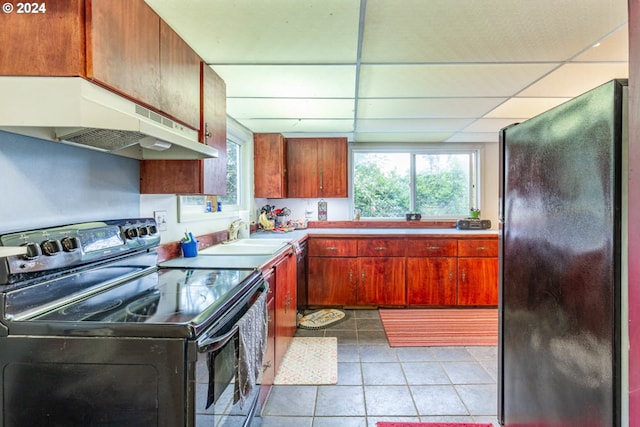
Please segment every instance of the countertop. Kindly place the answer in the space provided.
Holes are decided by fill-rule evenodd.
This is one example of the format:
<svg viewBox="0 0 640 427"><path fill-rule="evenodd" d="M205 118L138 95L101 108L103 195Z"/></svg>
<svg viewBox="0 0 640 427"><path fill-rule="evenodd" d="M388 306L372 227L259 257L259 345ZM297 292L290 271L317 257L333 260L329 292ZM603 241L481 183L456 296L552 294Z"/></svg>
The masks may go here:
<svg viewBox="0 0 640 427"><path fill-rule="evenodd" d="M321 236L342 237L346 235L355 237L376 236L428 236L450 238L468 238L497 237L498 230L460 230L452 228L426 228L422 229L412 228L364 228L360 229L342 228L310 228L287 232L268 232L262 231L251 234L250 239L280 239L300 242L309 237ZM262 268L275 258L281 255L286 249L277 253L269 255L200 255L188 258L181 257L162 262L158 266L173 268L209 268L213 269L250 268Z"/></svg>

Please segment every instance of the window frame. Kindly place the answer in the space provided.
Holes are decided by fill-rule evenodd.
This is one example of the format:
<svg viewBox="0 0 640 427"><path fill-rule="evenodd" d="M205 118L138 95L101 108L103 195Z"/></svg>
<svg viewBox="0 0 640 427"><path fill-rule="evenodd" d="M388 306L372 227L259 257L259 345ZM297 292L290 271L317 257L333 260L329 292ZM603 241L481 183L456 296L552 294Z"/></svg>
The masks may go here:
<svg viewBox="0 0 640 427"><path fill-rule="evenodd" d="M482 198L480 181L482 158L481 160L482 150L479 146L459 146L455 147L438 145L431 146L398 144L392 147L375 144L360 143L352 146L349 151L350 199L351 212L355 212L355 163L354 158L357 153L407 153L410 157L409 165L410 183L410 209L409 213L414 211L416 203L416 164L415 160L417 155L432 154L470 154L469 177L469 195L470 207L481 209L480 202ZM426 216L422 212L422 220L455 220L468 217L468 212L458 215L450 215ZM396 216L382 217L373 217L359 216L363 220L392 220L405 219L405 217Z"/></svg>

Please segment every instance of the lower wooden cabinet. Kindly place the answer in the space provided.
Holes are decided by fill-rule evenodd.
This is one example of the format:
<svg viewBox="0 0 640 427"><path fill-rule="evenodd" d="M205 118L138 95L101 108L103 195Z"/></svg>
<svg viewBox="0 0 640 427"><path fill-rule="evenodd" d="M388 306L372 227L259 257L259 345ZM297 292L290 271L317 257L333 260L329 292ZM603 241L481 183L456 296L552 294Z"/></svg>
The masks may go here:
<svg viewBox="0 0 640 427"><path fill-rule="evenodd" d="M308 302L310 306L493 306L498 304L498 277L497 239L415 238L404 239L400 238L381 239L377 238L344 239L336 238L313 238L309 239Z"/></svg>
<svg viewBox="0 0 640 427"><path fill-rule="evenodd" d="M457 258L453 257L434 257L430 258L426 257L419 258L415 257L407 257L407 305L441 306L456 305L457 299Z"/></svg>
<svg viewBox="0 0 640 427"><path fill-rule="evenodd" d="M405 257L358 257L358 264L359 278L357 290L357 305L406 305L405 284Z"/></svg>
<svg viewBox="0 0 640 427"><path fill-rule="evenodd" d="M275 303L275 369L278 370L283 357L287 350L295 333L297 326L297 302L296 291L297 287L296 282L297 277L296 272L296 255L292 253L286 255L279 261L274 266L276 280Z"/></svg>
<svg viewBox="0 0 640 427"><path fill-rule="evenodd" d="M268 282L267 304L267 312L268 318L267 331L267 343L265 353L263 360L263 369L261 381L260 398L261 405L264 405L269 394L275 378L275 291L275 276L272 269L271 273L264 278Z"/></svg>
<svg viewBox="0 0 640 427"><path fill-rule="evenodd" d="M356 305L357 264L356 258L318 257L310 257L308 262L307 291L307 298L309 306L331 306L352 305Z"/></svg>
<svg viewBox="0 0 640 427"><path fill-rule="evenodd" d="M458 258L458 292L457 305L469 306L486 305L497 305L498 301L498 289L497 285L498 271L498 258Z"/></svg>

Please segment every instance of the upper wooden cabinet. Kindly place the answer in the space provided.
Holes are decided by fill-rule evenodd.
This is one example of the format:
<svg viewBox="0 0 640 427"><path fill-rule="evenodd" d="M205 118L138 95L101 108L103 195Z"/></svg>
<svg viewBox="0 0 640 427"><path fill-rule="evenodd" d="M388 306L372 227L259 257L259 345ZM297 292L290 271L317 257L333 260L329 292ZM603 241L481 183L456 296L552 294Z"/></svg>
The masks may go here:
<svg viewBox="0 0 640 427"><path fill-rule="evenodd" d="M40 14L4 14L0 34L4 46L0 50L0 75L47 76L78 76L90 79L139 103L164 114L195 129L200 129L200 58L143 0L67 0L47 3L47 12Z"/></svg>
<svg viewBox="0 0 640 427"><path fill-rule="evenodd" d="M293 198L322 197L348 197L347 180L347 138L288 138L287 145L288 197Z"/></svg>
<svg viewBox="0 0 640 427"><path fill-rule="evenodd" d="M254 193L255 197L264 198L287 198L287 168L286 164L287 148L287 142L281 134L275 133L256 133L254 136Z"/></svg>
<svg viewBox="0 0 640 427"><path fill-rule="evenodd" d="M86 72L85 33L85 0L67 0L65 1L51 1L46 4L47 12L40 14L3 14L0 29L0 39L2 43L0 50L0 75L46 76L50 75L61 76L85 76Z"/></svg>
<svg viewBox="0 0 640 427"><path fill-rule="evenodd" d="M221 195L226 194L226 87L223 80L208 66L203 63L201 67L202 75L202 108L201 137L202 141L218 150L218 158L198 160L143 160L140 164L140 192L151 194L198 194Z"/></svg>
<svg viewBox="0 0 640 427"><path fill-rule="evenodd" d="M87 40L86 50L87 56L86 76L149 106L161 107L161 103L160 30L160 19L150 7L142 1L118 0L89 0L87 4L86 32Z"/></svg>

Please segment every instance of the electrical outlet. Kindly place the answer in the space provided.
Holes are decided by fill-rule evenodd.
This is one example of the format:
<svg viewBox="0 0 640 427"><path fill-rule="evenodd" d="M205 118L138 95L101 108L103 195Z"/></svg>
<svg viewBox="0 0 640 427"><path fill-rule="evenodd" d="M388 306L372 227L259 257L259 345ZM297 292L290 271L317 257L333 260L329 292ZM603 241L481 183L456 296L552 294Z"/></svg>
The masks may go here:
<svg viewBox="0 0 640 427"><path fill-rule="evenodd" d="M154 216L159 230L161 231L165 231L168 229L167 218L167 211L163 210L159 211L154 211Z"/></svg>

